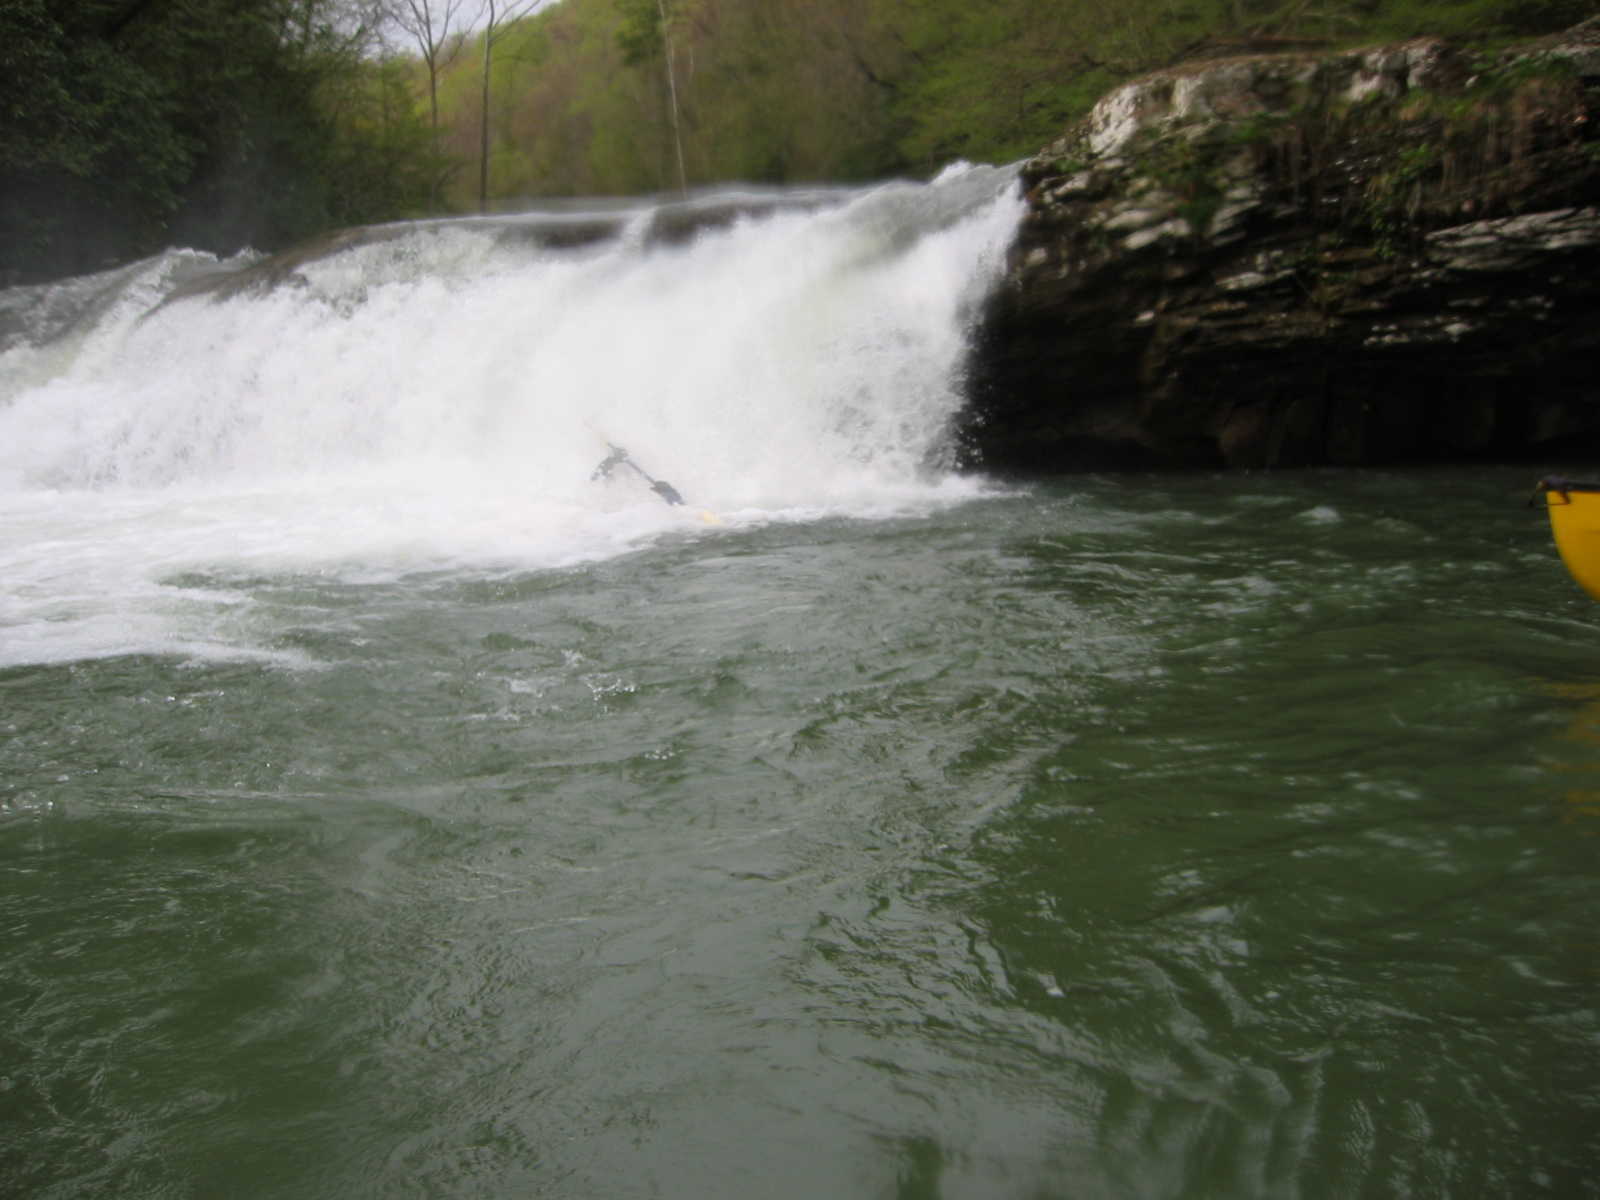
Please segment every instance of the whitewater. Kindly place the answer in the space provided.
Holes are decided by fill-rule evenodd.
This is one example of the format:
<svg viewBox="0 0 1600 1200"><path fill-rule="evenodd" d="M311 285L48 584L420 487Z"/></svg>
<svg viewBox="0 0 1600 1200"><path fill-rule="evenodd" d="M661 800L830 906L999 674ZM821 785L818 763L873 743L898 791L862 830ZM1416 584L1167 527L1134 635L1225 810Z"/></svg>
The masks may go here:
<svg viewBox="0 0 1600 1200"><path fill-rule="evenodd" d="M698 537L762 522L924 511L980 493L983 482L956 474L952 435L966 338L1021 213L1012 170L962 165L927 184L891 183L869 188L718 192L666 203L644 201L382 227L273 273L250 254L225 263L182 249L97 276L0 294L0 317L9 317L0 370L0 666L152 652L202 658L280 655L252 625L251 578L306 573L372 580L450 569L519 571L606 559L671 536ZM687 498L683 508L668 507L629 470L592 478L612 442Z"/></svg>

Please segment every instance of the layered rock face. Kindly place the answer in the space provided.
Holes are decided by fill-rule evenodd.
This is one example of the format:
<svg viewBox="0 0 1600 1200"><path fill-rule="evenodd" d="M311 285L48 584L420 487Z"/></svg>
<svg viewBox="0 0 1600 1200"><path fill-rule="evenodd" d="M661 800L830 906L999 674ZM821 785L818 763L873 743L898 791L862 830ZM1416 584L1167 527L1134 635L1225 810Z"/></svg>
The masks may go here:
<svg viewBox="0 0 1600 1200"><path fill-rule="evenodd" d="M1185 64L1126 85L1105 97L1087 120L1024 167L1029 206L1003 282L981 319L971 359L968 441L988 469L1032 472L1129 466L1276 466L1483 458L1600 459L1600 19L1490 59L1434 39L1347 53L1251 55Z"/></svg>

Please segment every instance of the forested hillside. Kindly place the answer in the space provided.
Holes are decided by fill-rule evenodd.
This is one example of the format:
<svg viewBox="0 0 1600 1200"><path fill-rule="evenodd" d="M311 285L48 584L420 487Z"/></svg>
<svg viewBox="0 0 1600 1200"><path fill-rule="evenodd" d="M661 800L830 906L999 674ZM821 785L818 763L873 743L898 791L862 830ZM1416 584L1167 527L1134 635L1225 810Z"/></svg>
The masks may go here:
<svg viewBox="0 0 1600 1200"><path fill-rule="evenodd" d="M497 55L491 105L491 203L544 194L624 193L722 181L856 180L900 173L929 173L956 158L1005 162L1032 153L1115 83L1194 53L1382 39L1428 32L1494 39L1563 28L1600 9L1600 0L1364 0L1312 4L1297 0L564 0L523 25ZM447 147L459 159L475 161L478 152L480 53L476 45L457 56L447 73L443 119ZM464 171L450 193L457 207L477 206L477 175Z"/></svg>
<svg viewBox="0 0 1600 1200"><path fill-rule="evenodd" d="M1441 33L1493 40L1563 28L1600 10L1600 0L989 0L522 0L316 0L8 0L0 9L0 282L87 270L178 243L224 252L248 245L267 250L332 226L440 211L514 206L540 196L667 191L722 181L851 181L898 174L927 174L956 158L1004 162L1035 151L1114 83L1189 55Z"/></svg>

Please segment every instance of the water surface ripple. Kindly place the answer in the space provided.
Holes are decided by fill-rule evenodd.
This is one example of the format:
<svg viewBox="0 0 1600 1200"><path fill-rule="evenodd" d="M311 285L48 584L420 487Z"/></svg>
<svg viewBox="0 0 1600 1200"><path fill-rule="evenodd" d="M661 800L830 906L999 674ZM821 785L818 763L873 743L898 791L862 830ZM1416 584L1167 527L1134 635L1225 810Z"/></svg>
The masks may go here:
<svg viewBox="0 0 1600 1200"><path fill-rule="evenodd" d="M928 515L763 523L668 535L628 555L562 568L452 567L395 576L184 570L164 587L238 598L238 638L265 658L125 656L8 668L0 686L0 1193L22 1197L1047 1197L1599 1196L1600 615L1564 576L1518 470L1100 478L958 503Z"/></svg>

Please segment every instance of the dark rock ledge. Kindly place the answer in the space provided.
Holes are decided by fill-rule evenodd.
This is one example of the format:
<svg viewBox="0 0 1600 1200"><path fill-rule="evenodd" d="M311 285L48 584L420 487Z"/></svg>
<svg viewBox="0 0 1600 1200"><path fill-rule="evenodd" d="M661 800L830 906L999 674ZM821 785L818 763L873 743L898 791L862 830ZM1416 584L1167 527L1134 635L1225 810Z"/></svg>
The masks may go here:
<svg viewBox="0 0 1600 1200"><path fill-rule="evenodd" d="M1011 253L1007 276L980 321L969 366L969 444L987 469L1033 472L1120 467L1363 464L1430 460L1600 458L1600 17L1563 34L1488 58L1434 38L1340 54L1278 54L1199 62L1136 80L1105 96L1088 119L1025 166L1029 211Z"/></svg>

